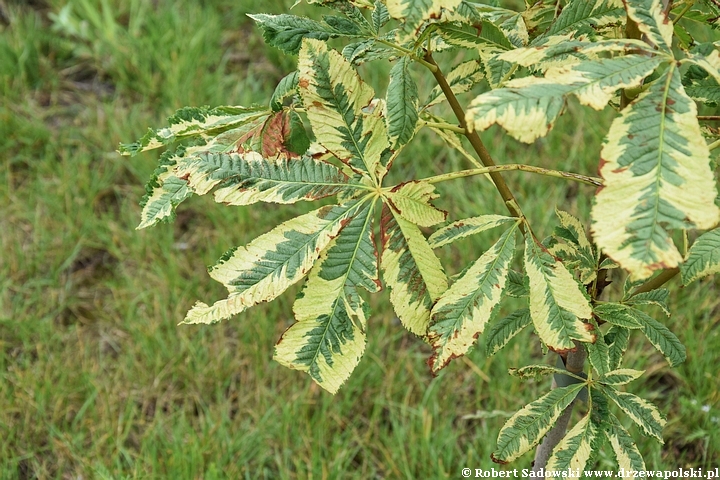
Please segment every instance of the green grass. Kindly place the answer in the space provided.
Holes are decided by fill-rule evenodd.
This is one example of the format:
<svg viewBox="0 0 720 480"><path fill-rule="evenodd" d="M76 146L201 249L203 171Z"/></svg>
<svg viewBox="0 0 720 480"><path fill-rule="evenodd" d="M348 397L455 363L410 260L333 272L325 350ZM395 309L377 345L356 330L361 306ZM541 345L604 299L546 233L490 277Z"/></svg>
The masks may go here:
<svg viewBox="0 0 720 480"><path fill-rule="evenodd" d="M113 152L119 141L132 141L182 105L264 103L276 82L293 67L294 61L262 46L261 37L243 15L249 11L279 12L283 2L193 1L50 0L34 7L5 6L9 24L0 27L0 230L0 478L299 478L460 478L460 468L491 468L489 454L505 417L549 388L545 381L523 383L505 374L508 367L548 361L528 333L515 340L500 354L487 360L480 347L433 379L425 363L430 349L399 326L383 293L373 297L366 355L351 378L334 398L322 391L306 376L270 361L274 343L292 322L290 308L295 290L274 301L214 327L176 327L194 301L223 298L222 287L208 278L205 268L231 246L243 244L295 213L294 207L224 208L198 197L182 205L176 222L136 232L143 185L153 171L156 154L124 159ZM654 400L669 417L664 447L632 430L650 467L717 466L720 461L720 389L715 358L720 350L718 282L709 280L675 291L673 316L668 322L688 348L688 362L671 371L647 343L635 337L626 364L649 372L632 390ZM572 105L551 136L530 146L515 143L493 129L482 137L500 163L517 162L593 174L599 144L612 117ZM551 232L554 203L587 220L592 189L514 171L506 176L540 234ZM505 210L499 197L485 178L442 184L440 205L456 218ZM468 166L464 160L424 133L397 163L396 179L430 175ZM445 248L439 254L453 274L493 242L492 233ZM380 92L384 87L377 69L362 69ZM608 467L613 458L606 452L599 466ZM487 419L473 413L501 411ZM431 79L417 68L423 86Z"/></svg>

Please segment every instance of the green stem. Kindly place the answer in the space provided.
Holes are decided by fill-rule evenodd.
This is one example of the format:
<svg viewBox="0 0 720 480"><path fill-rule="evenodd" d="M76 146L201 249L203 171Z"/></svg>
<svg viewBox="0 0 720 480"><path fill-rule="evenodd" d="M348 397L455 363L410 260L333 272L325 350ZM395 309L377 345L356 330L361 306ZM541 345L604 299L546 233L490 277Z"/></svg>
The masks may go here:
<svg viewBox="0 0 720 480"><path fill-rule="evenodd" d="M674 268L670 269L664 270L659 274L638 287L632 292L632 295L636 295L640 293L648 292L659 288L674 277L680 272L679 268Z"/></svg>
<svg viewBox="0 0 720 480"><path fill-rule="evenodd" d="M380 38L375 38L375 41L382 44L395 49L403 53L424 66L434 73L438 68L436 64L432 64L421 58L417 56L414 52L410 50L393 43Z"/></svg>
<svg viewBox="0 0 720 480"><path fill-rule="evenodd" d="M462 134L466 133L465 129L458 126L447 123L434 122L424 121L425 125L429 127L434 128L451 131Z"/></svg>
<svg viewBox="0 0 720 480"><path fill-rule="evenodd" d="M695 1L688 1L688 2L683 9L678 14L673 20L673 24L676 24L690 9L693 5Z"/></svg>
<svg viewBox="0 0 720 480"><path fill-rule="evenodd" d="M553 170L522 164L508 164L504 165L495 165L487 167L457 171L421 179L421 181L434 184L449 180L477 175L490 174L497 172L518 170L542 175L571 180L598 187L603 185L602 179L569 172Z"/></svg>
<svg viewBox="0 0 720 480"><path fill-rule="evenodd" d="M501 86L503 86L508 79L514 74L517 69L519 65L518 64L514 64L508 72L504 75L499 84Z"/></svg>
<svg viewBox="0 0 720 480"><path fill-rule="evenodd" d="M708 145L709 150L711 151L719 147L720 147L720 140L716 140L716 141Z"/></svg>
<svg viewBox="0 0 720 480"><path fill-rule="evenodd" d="M429 68L444 94L459 123L460 127L466 130L465 135L484 166L488 167L492 167L496 165L491 156L487 150L476 132L468 132L465 117L465 112L460 104L442 72L435 62L431 54L427 52L424 60L435 68ZM492 180L510 212L513 216L522 217L522 213L518 206L518 203L499 172L494 171L489 173ZM521 225L521 229L524 233L525 229Z"/></svg>

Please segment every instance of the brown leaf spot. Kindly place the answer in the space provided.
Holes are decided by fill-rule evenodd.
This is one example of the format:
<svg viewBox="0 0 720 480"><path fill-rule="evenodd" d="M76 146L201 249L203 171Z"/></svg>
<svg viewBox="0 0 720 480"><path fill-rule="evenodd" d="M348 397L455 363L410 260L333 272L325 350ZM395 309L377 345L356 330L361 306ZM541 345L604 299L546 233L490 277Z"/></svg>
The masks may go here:
<svg viewBox="0 0 720 480"><path fill-rule="evenodd" d="M306 78L300 78L298 84L300 88L308 88L309 84L309 80Z"/></svg>
<svg viewBox="0 0 720 480"><path fill-rule="evenodd" d="M496 458L493 453L490 457L493 462L498 464L505 465L509 463L507 461Z"/></svg>

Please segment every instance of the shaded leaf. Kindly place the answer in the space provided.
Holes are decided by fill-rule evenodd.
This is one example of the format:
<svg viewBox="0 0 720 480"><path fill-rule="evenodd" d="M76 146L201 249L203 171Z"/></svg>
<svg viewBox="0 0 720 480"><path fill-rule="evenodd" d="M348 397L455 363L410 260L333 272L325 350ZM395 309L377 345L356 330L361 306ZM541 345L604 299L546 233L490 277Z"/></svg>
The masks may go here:
<svg viewBox="0 0 720 480"><path fill-rule="evenodd" d="M387 130L392 148L397 149L410 141L414 134L418 118L418 89L408 69L411 60L408 56L404 56L390 69L390 76L386 99L387 109Z"/></svg>
<svg viewBox="0 0 720 480"><path fill-rule="evenodd" d="M506 344L524 328L532 322L529 309L523 309L515 312L506 317L492 323L485 336L486 351L488 356L492 356L505 346Z"/></svg>
<svg viewBox="0 0 720 480"><path fill-rule="evenodd" d="M433 248L438 248L449 244L461 238L488 230L507 223L517 221L516 218L499 215L481 215L483 216L473 217L457 221L438 230L429 237L428 241Z"/></svg>
<svg viewBox="0 0 720 480"><path fill-rule="evenodd" d="M689 250L685 262L681 265L680 270L683 284L687 285L700 278L720 272L720 229L714 229L703 234L697 238Z"/></svg>

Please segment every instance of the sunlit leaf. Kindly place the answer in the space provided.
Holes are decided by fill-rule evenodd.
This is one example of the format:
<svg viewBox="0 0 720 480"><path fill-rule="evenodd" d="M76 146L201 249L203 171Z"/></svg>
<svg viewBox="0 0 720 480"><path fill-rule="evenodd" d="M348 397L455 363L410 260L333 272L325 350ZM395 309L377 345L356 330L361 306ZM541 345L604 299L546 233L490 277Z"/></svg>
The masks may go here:
<svg viewBox="0 0 720 480"><path fill-rule="evenodd" d="M531 235L527 235L525 245L525 268L530 281L530 312L536 331L546 345L556 351L567 351L575 348L574 340L585 342L593 342L595 338L592 325L579 319L590 319L592 312L588 299L583 293L580 286L561 262L552 257Z"/></svg>
<svg viewBox="0 0 720 480"><path fill-rule="evenodd" d="M631 273L633 279L648 278L655 270L676 267L682 259L667 230L674 228L710 228L720 221L720 211L714 204L717 193L709 162L709 150L699 130L696 105L684 92L678 69L671 65L668 71L657 80L614 120L602 149L600 173L604 179L604 185L598 193L592 211L594 241L612 258Z"/></svg>
<svg viewBox="0 0 720 480"><path fill-rule="evenodd" d="M502 235L499 240L468 268L465 272L440 298L432 309L428 339L434 350L429 364L433 372L440 370L454 358L464 355L474 346L477 338L495 315L497 306L502 298L507 272L514 253L516 224Z"/></svg>
<svg viewBox="0 0 720 480"><path fill-rule="evenodd" d="M574 471L583 471L591 456L597 435L602 433L597 431L595 424L590 421L590 414L587 414L572 427L554 449L552 454L545 467L546 474L546 478L551 478L555 476L551 473Z"/></svg>
<svg viewBox="0 0 720 480"><path fill-rule="evenodd" d="M429 227L445 221L447 213L434 207L431 203L432 200L438 197L434 185L421 181L411 181L402 183L394 187L385 194L388 202L396 213L406 220L419 226Z"/></svg>
<svg viewBox="0 0 720 480"><path fill-rule="evenodd" d="M119 152L124 155L134 155L141 152L162 147L179 139L191 136L199 136L206 139L212 134L217 134L223 131L266 118L270 112L264 107L219 106L214 108L204 107L185 107L178 110L167 120L168 126L157 130L149 129L148 133L135 143L120 145Z"/></svg>
<svg viewBox="0 0 720 480"><path fill-rule="evenodd" d="M438 230L429 237L428 241L433 248L438 248L449 244L459 239L491 229L510 222L517 221L517 218L499 215L482 215L477 217L473 217L457 221Z"/></svg>
<svg viewBox="0 0 720 480"><path fill-rule="evenodd" d="M641 55L626 55L628 56L584 62L548 69L544 78L532 77L525 77L508 82L505 88L493 90L480 95L472 101L466 115L466 119L469 129L482 131L496 123L506 129L510 135L518 140L529 143L547 134L565 107L567 96L574 95L584 104L601 110L619 88L629 88L638 84L661 63L660 58Z"/></svg>
<svg viewBox="0 0 720 480"><path fill-rule="evenodd" d="M696 239L688 252L686 260L681 266L681 275L683 284L687 285L700 278L720 272L720 229L715 229L705 233Z"/></svg>
<svg viewBox="0 0 720 480"><path fill-rule="evenodd" d="M662 430L666 422L656 406L646 400L628 392L620 392L611 387L602 386L601 392L609 398L638 425L645 434L655 437L660 443L664 443L662 437Z"/></svg>
<svg viewBox="0 0 720 480"><path fill-rule="evenodd" d="M322 252L339 233L346 222L363 206L363 202L357 200L344 205L327 206L287 221L252 241L248 245L231 250L224 255L217 264L210 269L210 276L225 285L230 293L227 299L216 302L210 306L198 301L188 313L183 323L189 324L200 323L214 323L242 312L248 308L263 302L271 301L305 276Z"/></svg>
<svg viewBox="0 0 720 480"><path fill-rule="evenodd" d="M358 173L375 177L382 168L381 157L388 146L388 142L384 120L378 107L371 108L370 104L374 97L374 90L362 81L349 62L337 52L329 49L325 43L309 39L304 41L300 52L298 69L300 73L299 88L312 128L318 142Z"/></svg>
<svg viewBox="0 0 720 480"><path fill-rule="evenodd" d="M653 45L665 50L670 50L672 44L673 28L673 24L665 11L664 7L663 0L623 0L626 8L628 17L637 23L638 28Z"/></svg>
<svg viewBox="0 0 720 480"><path fill-rule="evenodd" d="M390 289L390 300L399 319L410 332L420 336L426 337L432 307L448 286L446 276L438 259L417 226L405 220L385 206L382 212L382 248L381 265L385 283Z"/></svg>
<svg viewBox="0 0 720 480"><path fill-rule="evenodd" d="M496 450L492 454L493 461L500 463L508 463L519 457L537 444L550 429L565 409L577 396L580 391L585 386L584 382L554 389L537 400L532 402L519 411L508 420L499 433Z"/></svg>

